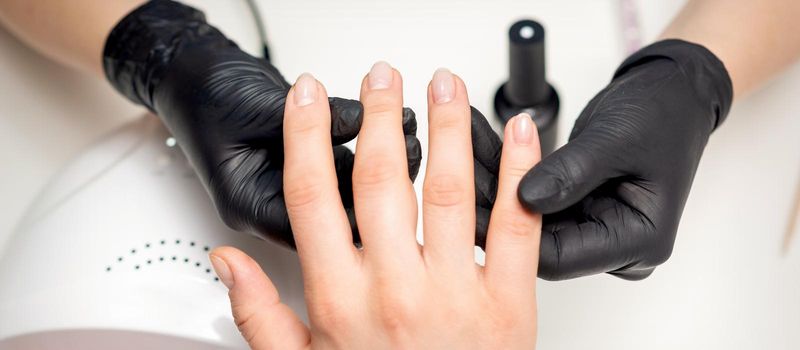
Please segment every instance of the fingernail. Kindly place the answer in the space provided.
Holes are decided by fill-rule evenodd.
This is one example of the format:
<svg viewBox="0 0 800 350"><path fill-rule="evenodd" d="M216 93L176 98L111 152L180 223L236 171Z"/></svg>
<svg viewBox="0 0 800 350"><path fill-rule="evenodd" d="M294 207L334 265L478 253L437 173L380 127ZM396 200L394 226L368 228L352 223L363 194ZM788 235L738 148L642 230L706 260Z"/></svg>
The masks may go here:
<svg viewBox="0 0 800 350"><path fill-rule="evenodd" d="M234 285L234 281L232 273L230 269L225 261L219 257L215 255L209 255L211 263L216 273L219 278L228 289L231 289Z"/></svg>
<svg viewBox="0 0 800 350"><path fill-rule="evenodd" d="M527 145L531 143L533 134L532 130L533 126L532 118L529 114L525 113L521 113L514 118L513 125L513 136L515 144L523 145Z"/></svg>
<svg viewBox="0 0 800 350"><path fill-rule="evenodd" d="M393 71L391 66L387 62L383 61L377 61L372 67L368 75L368 85L371 90L377 90L389 88L391 86L393 78Z"/></svg>
<svg viewBox="0 0 800 350"><path fill-rule="evenodd" d="M455 88L455 82L452 73L448 70L444 68L440 68L435 71L432 80L432 91L435 104L441 104L449 102L454 98Z"/></svg>
<svg viewBox="0 0 800 350"><path fill-rule="evenodd" d="M294 99L295 105L300 107L312 104L317 100L317 81L310 73L303 73L298 78L294 86Z"/></svg>

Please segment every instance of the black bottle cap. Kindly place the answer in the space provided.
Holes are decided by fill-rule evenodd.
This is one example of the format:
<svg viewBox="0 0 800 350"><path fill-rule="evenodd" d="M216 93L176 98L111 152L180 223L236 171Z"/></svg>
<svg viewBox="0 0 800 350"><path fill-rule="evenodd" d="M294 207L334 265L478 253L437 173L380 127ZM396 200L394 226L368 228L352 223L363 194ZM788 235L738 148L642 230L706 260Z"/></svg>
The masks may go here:
<svg viewBox="0 0 800 350"><path fill-rule="evenodd" d="M558 92L547 82L545 71L545 31L543 26L536 21L525 19L514 23L509 30L509 76L508 81L501 85L496 92L494 100L494 106L496 114L504 123L514 116L520 113L528 113L536 124L539 132L542 148L542 154L546 155L554 150L557 137L557 120L559 108Z"/></svg>
<svg viewBox="0 0 800 350"><path fill-rule="evenodd" d="M545 72L545 28L537 22L532 20L521 20L512 25L509 31L509 79L505 87L505 96L513 105L522 106L533 106L544 102L549 98L550 88L547 83Z"/></svg>

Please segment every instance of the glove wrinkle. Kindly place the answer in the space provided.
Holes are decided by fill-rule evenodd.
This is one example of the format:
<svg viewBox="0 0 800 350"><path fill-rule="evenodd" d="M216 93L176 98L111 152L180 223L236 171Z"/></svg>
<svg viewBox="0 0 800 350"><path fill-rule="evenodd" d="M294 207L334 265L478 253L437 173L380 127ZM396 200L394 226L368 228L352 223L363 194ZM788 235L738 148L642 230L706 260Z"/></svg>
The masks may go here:
<svg viewBox="0 0 800 350"><path fill-rule="evenodd" d="M732 85L723 64L709 51L701 46L678 40L665 40L645 47L624 61L616 71L611 82L588 103L576 121L568 143L545 158L524 176L518 189L518 197L527 209L545 214L540 254L539 276L549 280L562 280L605 272L627 280L639 280L648 276L671 256L681 216L703 151L711 134L720 124L728 113L732 99ZM492 150L482 149L489 146L500 147L473 135L476 163L484 164ZM482 187L477 185L476 205L483 210L491 208ZM479 243L485 234L478 226ZM476 169L476 176L488 177ZM482 125L473 119L473 125ZM490 176L498 174L490 170Z"/></svg>
<svg viewBox="0 0 800 350"><path fill-rule="evenodd" d="M169 0L153 0L142 5L123 18L110 33L104 49L103 66L109 83L134 103L144 105L159 117L175 138L203 184L224 223L233 229L245 231L295 247L283 196L283 116L287 95L291 86L270 62L247 54L215 28L207 23L203 13L191 7ZM329 100L331 111L331 136L340 194L353 226L352 173L353 153L341 144L356 138L364 115L361 102L333 97ZM416 120L412 109L403 109L403 121L409 165L409 175L412 180L417 176L421 159L421 149L416 136ZM353 225L354 241L358 242L358 229Z"/></svg>

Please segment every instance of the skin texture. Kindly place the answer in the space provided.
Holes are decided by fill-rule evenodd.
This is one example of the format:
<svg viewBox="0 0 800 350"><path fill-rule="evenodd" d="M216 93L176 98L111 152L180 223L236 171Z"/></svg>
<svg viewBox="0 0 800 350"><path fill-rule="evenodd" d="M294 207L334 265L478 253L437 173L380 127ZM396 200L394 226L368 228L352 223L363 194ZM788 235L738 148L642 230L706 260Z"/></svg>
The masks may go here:
<svg viewBox="0 0 800 350"><path fill-rule="evenodd" d="M302 266L310 323L308 327L281 302L275 288L253 260L232 247L216 248L209 256L223 282L228 286L234 318L243 335L253 349L534 349L536 340L536 270L541 217L525 210L516 199L516 187L524 172L539 160L539 141L528 115L518 116L508 125L500 168L499 191L490 224L485 268L473 263L475 214L470 133L470 109L463 81L447 72L437 72L438 79L452 85L452 99L443 103L435 96L442 85L434 81L429 87L429 159L422 199L424 247L416 243L417 203L411 182L407 177L401 125L402 85L400 74L391 69L392 83L384 89L371 89L366 78L360 95L365 108L364 122L358 141L353 177L354 196L363 249L353 248L347 220L337 192L329 138L328 111L324 88L314 80L318 100L302 107L288 103L284 123L286 200ZM298 82L290 93L288 102L303 83Z"/></svg>
<svg viewBox="0 0 800 350"><path fill-rule="evenodd" d="M792 0L692 0L686 5L663 33L660 39L678 38L703 45L715 54L725 64L734 86L734 96L743 97L789 65L800 58L800 40L796 39L796 33L800 33L800 1Z"/></svg>
<svg viewBox="0 0 800 350"><path fill-rule="evenodd" d="M44 55L60 63L103 78L102 60L101 61L104 44L109 33L117 22L132 10L146 1L142 0L72 0L68 1L54 0L5 0L0 2L0 21L19 38Z"/></svg>

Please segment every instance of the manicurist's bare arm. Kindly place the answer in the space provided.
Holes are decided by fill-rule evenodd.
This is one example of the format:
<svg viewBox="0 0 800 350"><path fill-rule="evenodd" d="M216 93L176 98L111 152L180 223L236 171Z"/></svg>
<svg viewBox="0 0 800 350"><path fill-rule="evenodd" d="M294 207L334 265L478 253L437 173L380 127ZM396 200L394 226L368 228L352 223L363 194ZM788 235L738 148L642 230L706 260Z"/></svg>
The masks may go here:
<svg viewBox="0 0 800 350"><path fill-rule="evenodd" d="M735 97L742 97L785 68L800 57L800 41L797 36L800 31L800 0L690 0L661 36L662 39L677 38L703 45L713 52L725 64L733 83Z"/></svg>
<svg viewBox="0 0 800 350"><path fill-rule="evenodd" d="M0 23L30 46L52 59L63 64L102 76L102 53L105 41L109 33L116 23L129 12L145 1L143 0L72 0L68 1L58 0L2 0L0 4Z"/></svg>

